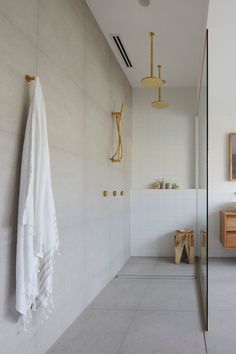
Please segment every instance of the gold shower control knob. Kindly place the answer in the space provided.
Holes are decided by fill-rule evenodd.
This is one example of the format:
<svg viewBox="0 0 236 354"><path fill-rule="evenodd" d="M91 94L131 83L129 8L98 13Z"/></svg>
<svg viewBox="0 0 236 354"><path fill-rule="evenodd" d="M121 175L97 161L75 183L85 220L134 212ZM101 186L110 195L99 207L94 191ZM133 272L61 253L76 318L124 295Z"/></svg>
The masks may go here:
<svg viewBox="0 0 236 354"><path fill-rule="evenodd" d="M113 191L113 196L117 196L117 191Z"/></svg>
<svg viewBox="0 0 236 354"><path fill-rule="evenodd" d="M121 191L120 194L122 196L124 196L124 191Z"/></svg>
<svg viewBox="0 0 236 354"><path fill-rule="evenodd" d="M107 197L109 193L107 192L109 191L103 191L103 196L106 197Z"/></svg>

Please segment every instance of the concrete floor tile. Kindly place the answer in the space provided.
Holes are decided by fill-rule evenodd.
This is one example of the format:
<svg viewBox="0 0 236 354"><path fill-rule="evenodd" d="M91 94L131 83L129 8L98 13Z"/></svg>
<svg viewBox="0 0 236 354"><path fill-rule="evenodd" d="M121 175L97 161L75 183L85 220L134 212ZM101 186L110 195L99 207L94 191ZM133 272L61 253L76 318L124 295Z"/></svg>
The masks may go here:
<svg viewBox="0 0 236 354"><path fill-rule="evenodd" d="M138 307L139 309L146 310L156 310L179 311L198 311L198 301L197 284L195 280L169 279L157 279L149 281L151 282L143 298Z"/></svg>
<svg viewBox="0 0 236 354"><path fill-rule="evenodd" d="M147 275L155 275L156 270L157 266L157 262L151 261L150 262L138 263L139 262L128 263L120 270L118 274L121 275L133 275L137 276L140 275L144 276L143 275L149 276Z"/></svg>
<svg viewBox="0 0 236 354"><path fill-rule="evenodd" d="M159 257L157 261L157 266L155 274L165 276L163 275L170 276L194 276L196 272L195 271L195 265L181 262L179 265L175 264L174 258L164 257Z"/></svg>
<svg viewBox="0 0 236 354"><path fill-rule="evenodd" d="M195 269L195 265L184 263L177 265L174 262L174 257L130 257L130 258L124 267L120 270L119 275L140 275L171 276L194 276L196 272Z"/></svg>
<svg viewBox="0 0 236 354"><path fill-rule="evenodd" d="M112 280L101 292L90 305L86 311L78 318L53 346L47 354L151 354L205 354L204 339L199 315L197 283L195 279L183 278L187 275L191 274L190 267L181 272L182 264L177 269L177 278L158 279L126 278L119 277ZM175 275L172 259L161 259L145 257L131 257L121 271L120 275L154 275L158 266L160 271L157 275L167 274L171 276ZM179 274L184 276L178 278Z"/></svg>
<svg viewBox="0 0 236 354"><path fill-rule="evenodd" d="M209 279L209 309L212 310L235 310L236 312L236 280L229 278L226 277L225 279L221 278L217 279Z"/></svg>
<svg viewBox="0 0 236 354"><path fill-rule="evenodd" d="M235 334L236 312L236 258L210 258L209 261L209 330L206 334L206 341L208 352L208 354L236 354L236 338Z"/></svg>
<svg viewBox="0 0 236 354"><path fill-rule="evenodd" d="M74 322L72 326L67 330L47 353L48 354L116 354L133 319L135 314L133 311L120 311L98 310L86 310L83 317Z"/></svg>
<svg viewBox="0 0 236 354"><path fill-rule="evenodd" d="M144 294L149 284L149 280L139 279L122 279L116 278L109 283L96 298L91 304L89 308L112 309L127 309L129 310L136 309Z"/></svg>
<svg viewBox="0 0 236 354"><path fill-rule="evenodd" d="M128 261L127 263L137 263L141 264L153 262L157 263L158 258L156 257L143 257L131 256Z"/></svg>
<svg viewBox="0 0 236 354"><path fill-rule="evenodd" d="M206 339L208 354L236 354L236 338L235 331L236 315L236 311L209 311L209 330L206 334Z"/></svg>
<svg viewBox="0 0 236 354"><path fill-rule="evenodd" d="M212 280L227 279L231 279L235 281L236 283L236 258L232 258L231 257L227 258L209 258L209 279Z"/></svg>
<svg viewBox="0 0 236 354"><path fill-rule="evenodd" d="M129 330L124 342L119 351L118 354L187 354L205 354L204 339L198 313L192 312L184 312L180 313L155 311L138 311L134 320Z"/></svg>

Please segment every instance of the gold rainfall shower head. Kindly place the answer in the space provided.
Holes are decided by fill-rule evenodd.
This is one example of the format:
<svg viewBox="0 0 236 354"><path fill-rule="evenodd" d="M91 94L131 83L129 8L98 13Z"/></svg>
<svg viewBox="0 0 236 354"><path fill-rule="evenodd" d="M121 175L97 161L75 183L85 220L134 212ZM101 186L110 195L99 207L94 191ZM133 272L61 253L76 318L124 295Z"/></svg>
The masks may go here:
<svg viewBox="0 0 236 354"><path fill-rule="evenodd" d="M169 107L169 103L161 99L161 87L159 87L158 90L158 100L153 101L151 104L153 108L160 109L164 109ZM161 65L158 65L158 70L160 80L161 78ZM163 84L164 83L167 81L163 80Z"/></svg>
<svg viewBox="0 0 236 354"><path fill-rule="evenodd" d="M163 81L158 77L155 77L153 74L153 56L154 58L153 51L153 38L155 35L155 33L154 32L150 32L150 76L148 77L143 78L141 81L142 85L146 88L158 88L162 86L163 85Z"/></svg>

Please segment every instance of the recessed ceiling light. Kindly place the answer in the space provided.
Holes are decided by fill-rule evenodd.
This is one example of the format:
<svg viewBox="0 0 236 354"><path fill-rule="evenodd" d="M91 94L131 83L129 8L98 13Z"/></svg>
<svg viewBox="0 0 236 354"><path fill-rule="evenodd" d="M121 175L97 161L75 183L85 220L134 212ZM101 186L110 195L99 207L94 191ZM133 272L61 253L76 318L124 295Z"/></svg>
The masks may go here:
<svg viewBox="0 0 236 354"><path fill-rule="evenodd" d="M142 6L146 7L150 5L150 0L139 0L139 4Z"/></svg>

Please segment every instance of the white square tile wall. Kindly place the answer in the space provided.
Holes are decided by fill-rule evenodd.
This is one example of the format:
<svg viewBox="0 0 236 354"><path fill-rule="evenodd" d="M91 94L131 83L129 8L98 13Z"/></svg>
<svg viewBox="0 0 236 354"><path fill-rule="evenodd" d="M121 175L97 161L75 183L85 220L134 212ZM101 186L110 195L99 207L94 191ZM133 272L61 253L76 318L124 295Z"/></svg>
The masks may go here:
<svg viewBox="0 0 236 354"><path fill-rule="evenodd" d="M175 230L180 229L193 229L195 232L196 224L196 190L154 190L148 189L146 190L132 190L131 197L131 256L151 256L170 257L174 256L174 238Z"/></svg>
<svg viewBox="0 0 236 354"><path fill-rule="evenodd" d="M162 110L153 109L150 104L153 100L155 96L153 90L138 88L133 89L133 93L132 130L133 134L132 139L132 188L137 189L147 188L159 179L164 178L166 182L177 183L183 189L195 188L195 112L196 92L195 88L189 87L180 87L170 88L163 88L163 95L170 105L168 109Z"/></svg>

